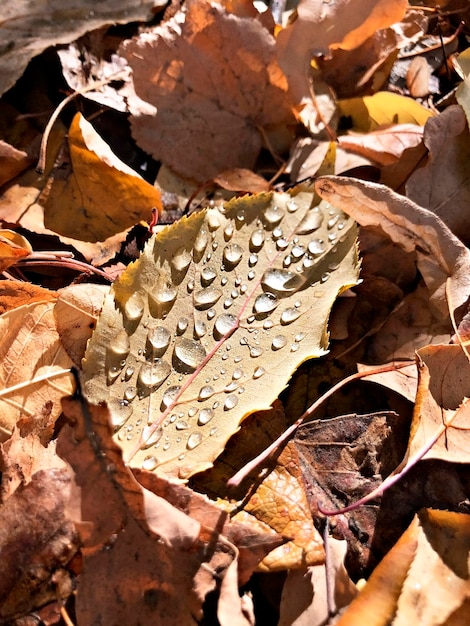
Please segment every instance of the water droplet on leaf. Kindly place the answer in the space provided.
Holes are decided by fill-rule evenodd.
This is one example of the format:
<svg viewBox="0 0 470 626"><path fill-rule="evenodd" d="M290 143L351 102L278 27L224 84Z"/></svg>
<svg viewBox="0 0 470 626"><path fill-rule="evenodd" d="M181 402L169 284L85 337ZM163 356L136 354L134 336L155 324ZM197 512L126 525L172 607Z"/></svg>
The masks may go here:
<svg viewBox="0 0 470 626"><path fill-rule="evenodd" d="M286 346L287 342L287 340L285 336L281 335L278 335L273 338L272 343L272 348L273 350L277 350L281 349Z"/></svg>
<svg viewBox="0 0 470 626"><path fill-rule="evenodd" d="M316 230L320 227L323 221L323 214L319 211L314 209L312 210L308 210L296 228L295 232L300 235L310 234Z"/></svg>
<svg viewBox="0 0 470 626"><path fill-rule="evenodd" d="M202 441L202 435L199 433L192 433L189 437L186 445L187 449L191 450L197 447Z"/></svg>
<svg viewBox="0 0 470 626"><path fill-rule="evenodd" d="M224 404L224 410L228 411L229 410L233 409L238 403L238 397L232 394L226 397Z"/></svg>
<svg viewBox="0 0 470 626"><path fill-rule="evenodd" d="M215 415L214 411L210 408L205 408L201 410L201 411L198 418L198 425L204 425L211 421Z"/></svg>
<svg viewBox="0 0 470 626"><path fill-rule="evenodd" d="M129 297L124 306L124 313L127 319L132 322L135 322L141 319L144 311L144 301L139 293L135 292Z"/></svg>
<svg viewBox="0 0 470 626"><path fill-rule="evenodd" d="M226 269L230 270L234 268L241 261L243 254L243 249L238 244L234 243L226 245L223 252L223 261L226 267Z"/></svg>
<svg viewBox="0 0 470 626"><path fill-rule="evenodd" d="M279 302L275 295L271 293L263 293L256 297L253 307L254 314L266 314L271 312L278 306Z"/></svg>
<svg viewBox="0 0 470 626"><path fill-rule="evenodd" d="M174 353L175 361L174 365L177 370L183 373L192 373L204 359L207 353L201 343L195 340L183 337L181 337L176 340L174 347Z"/></svg>
<svg viewBox="0 0 470 626"><path fill-rule="evenodd" d="M215 304L219 300L223 293L222 290L212 286L210 286L193 293L193 303L195 307L199 310L205 310L209 308Z"/></svg>

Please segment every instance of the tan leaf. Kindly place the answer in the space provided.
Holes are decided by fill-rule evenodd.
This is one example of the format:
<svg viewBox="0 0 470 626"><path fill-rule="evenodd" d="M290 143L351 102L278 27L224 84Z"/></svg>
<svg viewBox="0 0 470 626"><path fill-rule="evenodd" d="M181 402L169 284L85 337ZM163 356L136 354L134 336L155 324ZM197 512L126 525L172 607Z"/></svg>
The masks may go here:
<svg viewBox="0 0 470 626"><path fill-rule="evenodd" d="M414 623L432 626L440 624L466 624L470 599L470 585L468 576L470 543L470 516L453 512L425 509L416 515L408 529L374 571L362 591L352 602L336 623L339 626L385 626L391 624L395 626L407 626Z"/></svg>
<svg viewBox="0 0 470 626"><path fill-rule="evenodd" d="M17 263L17 261L30 255L32 249L26 238L13 231L6 229L0 229L0 273L4 272L9 267Z"/></svg>
<svg viewBox="0 0 470 626"><path fill-rule="evenodd" d="M75 427L67 425L59 432L58 453L72 465L81 489L81 509L82 521L92 522L91 531L85 539L82 551L84 561L76 598L77 622L90 623L97 620L104 624L118 623L130 626L146 623L160 623L185 626L192 625L202 617L202 604L208 594L215 591L236 556L236 548L222 536L214 534L158 496L140 486L123 463L120 448L112 442L108 410L103 406L91 406L82 398L64 398L63 411Z"/></svg>
<svg viewBox="0 0 470 626"><path fill-rule="evenodd" d="M79 367L84 356L87 343L91 337L103 304L104 297L109 291L109 287L91 284L76 284L59 290L57 301L54 307L54 317L57 329L62 345L75 365Z"/></svg>
<svg viewBox="0 0 470 626"><path fill-rule="evenodd" d="M337 0L327 3L322 0L302 0L297 6L297 19L289 26L278 34L277 43L280 64L288 80L290 89L295 101L300 102L303 97L309 96L307 73L313 53L327 55L330 47L349 50L357 47L378 30L385 28L402 19L407 8L407 2L401 0L394 2L387 0Z"/></svg>
<svg viewBox="0 0 470 626"><path fill-rule="evenodd" d="M460 106L450 106L438 116L429 120L424 130L424 142L429 152L426 164L413 172L406 184L407 197L438 215L454 234L468 244L470 240L470 221L468 217L470 206L470 177L467 166L470 158L470 136L464 112Z"/></svg>
<svg viewBox="0 0 470 626"><path fill-rule="evenodd" d="M109 402L118 439L132 465L185 479L210 465L247 414L268 407L285 386L295 368L306 359L324 354L327 346L327 317L337 294L356 282L358 272L354 223L330 205L317 205L309 188L297 188L286 194L273 193L231 200L222 211L208 208L161 231L147 246L140 259L123 273L107 298L84 361L84 378L90 399Z"/></svg>
<svg viewBox="0 0 470 626"><path fill-rule="evenodd" d="M0 440L4 441L11 433L14 426L20 418L41 413L44 407L52 403L51 412L52 420L56 420L61 411L60 399L63 395L71 393L73 387L70 375L68 371L72 363L61 344L55 326L53 311L54 302L38 302L30 305L24 305L4 314L0 318Z"/></svg>
<svg viewBox="0 0 470 626"><path fill-rule="evenodd" d="M2 140L0 140L0 187L15 177L30 165L34 161L27 153L22 150L19 150Z"/></svg>
<svg viewBox="0 0 470 626"><path fill-rule="evenodd" d="M132 118L132 133L141 147L182 176L202 182L211 179L221 171L233 168L252 168L263 143L260 129L267 132L273 127L295 123L287 98L287 85L275 57L275 42L269 31L258 21L250 17L241 17L228 13L219 4L193 0L185 3L186 10L179 11L173 18L123 45L121 52L127 59L132 68L136 92L142 99L157 107L157 116L139 115Z"/></svg>
<svg viewBox="0 0 470 626"><path fill-rule="evenodd" d="M41 301L56 300L58 295L54 292L29 282L9 280L0 281L0 314L23 305Z"/></svg>
<svg viewBox="0 0 470 626"><path fill-rule="evenodd" d="M425 347L418 351L419 379L418 395L413 416L408 453L411 458L431 440L439 429L448 423L448 427L441 435L423 458L441 459L456 463L468 463L470 459L470 407L468 399L470 395L470 365L467 357L459 345L435 345Z"/></svg>
<svg viewBox="0 0 470 626"><path fill-rule="evenodd" d="M362 225L379 226L395 242L407 251L416 251L418 268L431 295L431 301L445 318L448 308L456 309L467 301L470 290L470 252L450 231L436 215L381 185L340 177L325 177L317 182L315 187L320 196L350 215ZM446 291L450 301L446 302Z"/></svg>

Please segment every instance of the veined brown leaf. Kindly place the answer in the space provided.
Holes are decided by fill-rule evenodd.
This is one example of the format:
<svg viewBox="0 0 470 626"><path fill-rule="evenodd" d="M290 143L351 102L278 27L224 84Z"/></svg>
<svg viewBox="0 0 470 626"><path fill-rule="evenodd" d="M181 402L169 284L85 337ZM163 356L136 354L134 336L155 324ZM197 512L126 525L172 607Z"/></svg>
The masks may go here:
<svg viewBox="0 0 470 626"><path fill-rule="evenodd" d="M305 360L325 354L328 340L327 323L330 310L339 292L357 283L359 266L357 258L355 222L331 205L318 199L310 187L303 186L286 193L264 193L232 200L222 209L206 209L174 224L150 240L140 259L125 270L107 298L84 360L83 373L85 389L90 401L108 401L118 441L131 465L183 479L212 465L244 418L256 410L267 409L287 383L294 370Z"/></svg>

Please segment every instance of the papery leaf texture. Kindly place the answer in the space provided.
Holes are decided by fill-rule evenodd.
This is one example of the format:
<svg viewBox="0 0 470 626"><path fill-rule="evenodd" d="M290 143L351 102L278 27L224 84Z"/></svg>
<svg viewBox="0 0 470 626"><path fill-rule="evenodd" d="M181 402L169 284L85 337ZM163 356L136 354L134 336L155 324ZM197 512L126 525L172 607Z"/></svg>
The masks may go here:
<svg viewBox="0 0 470 626"><path fill-rule="evenodd" d="M168 227L150 239L140 258L126 269L107 296L97 327L89 344L83 364L83 384L89 400L109 403L118 443L123 447L126 460L132 465L184 480L210 466L245 417L256 410L267 409L286 385L294 370L305 360L325 354L328 345L327 318L338 293L357 283L359 267L357 256L355 222L325 201L320 202L310 186L304 185L285 193L273 192L233 199L221 208L207 208Z"/></svg>

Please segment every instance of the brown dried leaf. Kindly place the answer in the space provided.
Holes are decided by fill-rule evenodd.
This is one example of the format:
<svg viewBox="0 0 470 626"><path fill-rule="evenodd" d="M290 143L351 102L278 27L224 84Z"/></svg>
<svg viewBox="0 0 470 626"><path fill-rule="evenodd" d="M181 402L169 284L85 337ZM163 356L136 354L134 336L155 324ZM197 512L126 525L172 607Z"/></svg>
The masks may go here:
<svg viewBox="0 0 470 626"><path fill-rule="evenodd" d="M466 243L470 243L470 220L468 216L470 207L470 175L468 171L468 163L470 159L470 136L465 115L460 106L449 106L438 116L429 120L424 131L424 142L429 152L426 165L415 170L406 183L407 196L413 201L425 207L439 216L452 232Z"/></svg>
<svg viewBox="0 0 470 626"><path fill-rule="evenodd" d="M274 193L234 199L222 209L203 210L167 228L149 242L140 259L121 275L105 302L98 324L87 350L83 370L88 396L97 402L109 401L118 440L131 464L184 479L210 466L247 414L268 407L285 386L295 368L306 359L324 354L327 343L327 317L337 294L356 282L357 266L354 223L329 205L317 205L309 188L298 188L286 194Z"/></svg>
<svg viewBox="0 0 470 626"><path fill-rule="evenodd" d="M11 433L14 426L21 417L30 416L41 413L45 407L52 403L51 415L54 422L61 411L59 399L64 395L69 394L73 388L71 377L68 371L72 363L60 342L55 325L53 310L54 302L38 302L30 305L24 305L3 314L0 318L0 440L4 441Z"/></svg>
<svg viewBox="0 0 470 626"><path fill-rule="evenodd" d="M279 62L289 82L289 87L295 102L300 102L305 97L309 97L309 92L307 76L312 53L327 55L330 47L348 50L356 48L377 31L401 20L405 14L407 3L403 0L392 2L388 0L337 0L326 3L322 0L302 0L297 6L297 19L289 26L278 34L277 43Z"/></svg>
<svg viewBox="0 0 470 626"><path fill-rule="evenodd" d="M287 97L287 85L275 57L275 42L271 34L259 21L249 17L240 17L229 13L219 4L192 0L185 3L185 8L164 24L124 44L121 51L132 67L136 92L143 99L158 108L156 116L141 115L132 117L132 133L140 146L182 176L202 182L211 179L221 171L238 167L251 169L263 144L261 129L266 133L273 127L285 126L294 123Z"/></svg>
<svg viewBox="0 0 470 626"><path fill-rule="evenodd" d="M441 624L463 624L467 622L470 603L470 584L468 575L470 543L470 515L450 512L425 509L416 515L408 529L372 574L362 591L336 622L337 626L385 626L392 623L397 626L408 625L413 623L434 626Z"/></svg>
<svg viewBox="0 0 470 626"><path fill-rule="evenodd" d="M436 215L394 192L382 185L339 177L325 177L317 181L315 187L320 196L350 215L362 225L379 226L389 237L406 251L416 251L418 268L431 295L431 302L446 319L449 308L454 310L467 302L470 291L470 252L450 231Z"/></svg>
<svg viewBox="0 0 470 626"><path fill-rule="evenodd" d="M27 153L22 150L19 150L2 140L0 140L0 187L14 178L30 165L32 164L33 160Z"/></svg>
<svg viewBox="0 0 470 626"><path fill-rule="evenodd" d="M20 260L30 255L32 249L28 241L21 235L13 231L6 229L0 229L0 274L8 268L16 263Z"/></svg>
<svg viewBox="0 0 470 626"><path fill-rule="evenodd" d="M194 625L202 616L202 604L209 593L214 592L236 555L236 548L222 536L206 529L163 499L144 489L138 484L123 463L120 449L112 441L109 414L105 407L88 405L83 398L65 398L63 402L64 412L75 427L67 425L59 432L58 451L73 467L82 495L81 508L82 520L92 522L91 531L85 539L83 552L84 562L76 597L77 617L78 623L119 623L131 626L144 623L164 623L170 625Z"/></svg>
<svg viewBox="0 0 470 626"><path fill-rule="evenodd" d="M469 400L470 394L470 366L467 356L459 345L435 345L425 347L418 351L419 384L409 444L408 455L412 457L433 438L439 428L448 423L448 427L423 458L427 459L434 458L456 463L470 463L470 412Z"/></svg>

